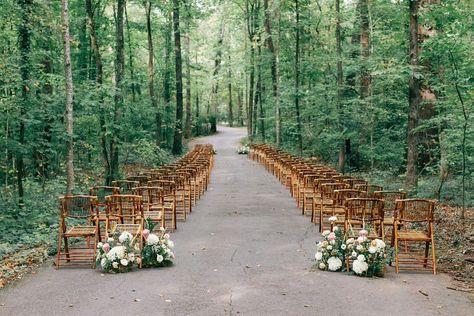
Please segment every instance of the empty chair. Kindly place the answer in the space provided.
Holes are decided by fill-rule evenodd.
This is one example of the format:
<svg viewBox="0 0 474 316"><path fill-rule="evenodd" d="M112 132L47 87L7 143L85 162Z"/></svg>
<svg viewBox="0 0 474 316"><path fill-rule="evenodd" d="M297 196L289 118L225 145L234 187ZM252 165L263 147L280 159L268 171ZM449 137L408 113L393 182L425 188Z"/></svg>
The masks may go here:
<svg viewBox="0 0 474 316"><path fill-rule="evenodd" d="M345 201L350 198L366 197L366 193L363 191L352 189L341 189L337 190L334 190L333 197L333 204L331 217L337 217L337 220L332 223L328 223L332 232L333 229L333 225L340 225L344 226L345 220ZM325 220L322 224L324 231Z"/></svg>
<svg viewBox="0 0 474 316"><path fill-rule="evenodd" d="M177 230L177 222L176 199L176 190L174 181L164 180L153 180L148 182L148 186L153 187L161 187L163 190L163 199L164 219L165 217L164 224L164 228L171 230Z"/></svg>
<svg viewBox="0 0 474 316"><path fill-rule="evenodd" d="M132 188L140 186L140 182L136 181L126 180L115 180L113 181L112 182L112 186L121 188L120 189L120 193L123 194L131 194L132 192Z"/></svg>
<svg viewBox="0 0 474 316"><path fill-rule="evenodd" d="M95 196L81 195L65 196L60 198L60 218L58 240L58 246L56 262L56 270L62 265L88 265L95 269L96 245L98 241L98 232L99 228L97 219L98 215L97 199ZM73 245L69 245L69 238L74 238L75 241Z"/></svg>
<svg viewBox="0 0 474 316"><path fill-rule="evenodd" d="M396 201L396 207L393 230L392 246L395 248L395 254L396 270L397 274L400 270L429 270L436 275L436 258L434 234L434 209L435 205L434 201L423 199L405 199ZM400 248L400 241L402 245Z"/></svg>
<svg viewBox="0 0 474 316"><path fill-rule="evenodd" d="M384 217L383 204L383 200L372 198L350 198L345 200L345 218L344 231L347 238L355 238L359 236L360 229L368 231L368 236L371 238L379 238L384 239L383 219Z"/></svg>
<svg viewBox="0 0 474 316"><path fill-rule="evenodd" d="M376 191L380 191L384 190L382 186L365 184L364 184L356 184L354 185L355 189L360 190L366 192L368 197L374 197L374 192Z"/></svg>
<svg viewBox="0 0 474 316"><path fill-rule="evenodd" d="M145 221L149 221L153 222L155 227L165 227L165 216L163 196L163 188L159 187L138 187L133 189L134 194L142 196L143 215Z"/></svg>
<svg viewBox="0 0 474 316"><path fill-rule="evenodd" d="M127 177L127 180L130 181L138 181L140 186L145 186L150 179L151 178L147 175L137 175L135 176L131 176Z"/></svg>
<svg viewBox="0 0 474 316"><path fill-rule="evenodd" d="M372 197L384 200L384 222L385 236L387 240L391 240L392 234L392 230L394 222L394 215L396 207L396 200L401 200L406 198L406 192L402 191L375 191Z"/></svg>
<svg viewBox="0 0 474 316"><path fill-rule="evenodd" d="M326 183L321 185L320 191L321 193L319 213L319 229L321 233L323 231L323 227L324 217L330 217L333 211L334 195L334 191L337 190L348 188L348 185L344 183Z"/></svg>

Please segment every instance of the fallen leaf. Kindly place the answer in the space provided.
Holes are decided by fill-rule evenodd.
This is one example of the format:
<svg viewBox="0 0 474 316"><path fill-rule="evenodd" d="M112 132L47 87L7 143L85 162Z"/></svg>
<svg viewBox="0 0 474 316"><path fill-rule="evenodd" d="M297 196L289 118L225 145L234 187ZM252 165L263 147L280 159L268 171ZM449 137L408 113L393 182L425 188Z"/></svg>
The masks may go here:
<svg viewBox="0 0 474 316"><path fill-rule="evenodd" d="M306 304L305 303L304 307L310 307L310 305Z"/></svg>
<svg viewBox="0 0 474 316"><path fill-rule="evenodd" d="M69 304L69 307L73 307L73 304Z"/></svg>
<svg viewBox="0 0 474 316"><path fill-rule="evenodd" d="M139 302L142 300L138 298L136 298L135 297L134 302Z"/></svg>
<svg viewBox="0 0 474 316"><path fill-rule="evenodd" d="M422 290L421 289L417 291L419 292L419 293L425 296L428 296L428 294Z"/></svg>

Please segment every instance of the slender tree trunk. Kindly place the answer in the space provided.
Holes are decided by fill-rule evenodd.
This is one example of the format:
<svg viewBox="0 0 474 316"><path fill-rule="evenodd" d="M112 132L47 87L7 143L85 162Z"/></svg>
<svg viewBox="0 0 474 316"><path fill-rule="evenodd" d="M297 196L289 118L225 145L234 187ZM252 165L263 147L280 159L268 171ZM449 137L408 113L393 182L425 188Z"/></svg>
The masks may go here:
<svg viewBox="0 0 474 316"><path fill-rule="evenodd" d="M299 4L299 0L295 0L296 20L296 32L295 55L295 101L294 99L295 104L297 131L298 149L300 157L303 151L302 128L301 118L300 113L300 56L300 18Z"/></svg>
<svg viewBox="0 0 474 316"><path fill-rule="evenodd" d="M190 53L191 55L190 46L190 27L189 22L190 16L188 16L186 20L187 27L186 28L187 30L185 38L185 47L186 53L185 51L186 74L186 106L185 133L184 137L187 139L191 138L192 134L192 121L191 98L191 76Z"/></svg>
<svg viewBox="0 0 474 316"><path fill-rule="evenodd" d="M228 92L229 96L228 109L228 114L229 126L232 127L233 127L233 105L232 86L232 75L231 56L229 51L228 60L229 61L228 68Z"/></svg>
<svg viewBox="0 0 474 316"><path fill-rule="evenodd" d="M272 83L273 93L275 105L275 143L276 147L280 147L281 137L281 130L280 107L279 72L278 61L278 52L274 45L273 40L270 21L270 11L268 5L269 0L264 0L265 27L265 30L267 34L266 41L266 45L271 55L271 67Z"/></svg>
<svg viewBox="0 0 474 316"><path fill-rule="evenodd" d="M32 15L33 0L18 0L18 4L20 8L20 24L18 28L18 43L20 55L20 64L21 86L20 112L19 125L19 137L18 141L21 148L17 152L16 157L17 181L19 202L19 206L23 207L24 192L23 181L25 174L25 170L23 150L26 145L25 136L25 120L30 97L30 89L29 84L31 67L30 62L31 38L30 39L31 29L31 25L30 18Z"/></svg>
<svg viewBox="0 0 474 316"><path fill-rule="evenodd" d="M117 0L116 37L116 44L115 51L116 49L115 72L115 87L116 89L114 99L114 125L111 143L110 146L111 170L111 179L117 179L119 172L119 129L121 117L121 113L124 101L123 96L124 61L125 58L124 53L124 20L125 0Z"/></svg>
<svg viewBox="0 0 474 316"><path fill-rule="evenodd" d="M260 131L262 139L262 142L265 142L266 137L265 132L265 117L263 107L263 96L264 90L262 82L262 60L261 47L259 44L258 49L258 63L257 70L258 68L257 79L257 88L258 102L255 102L256 106L256 110L257 109L257 105L258 103L260 113L259 117L260 123Z"/></svg>
<svg viewBox="0 0 474 316"><path fill-rule="evenodd" d="M368 59L370 56L370 48L369 25L369 13L368 0L360 0L359 4L360 10L360 41L362 61L360 80L360 95L361 99L365 99L369 96L371 80L367 65L368 63Z"/></svg>
<svg viewBox="0 0 474 316"><path fill-rule="evenodd" d="M154 73L155 75L154 64L154 50L152 33L151 22L151 15L152 5L150 1L145 1L146 21L147 30L148 52L148 87L149 95L152 107L156 112L155 116L156 130L156 134L155 138L156 146L160 147L161 141L161 128L162 120L157 98L155 94Z"/></svg>
<svg viewBox="0 0 474 316"><path fill-rule="evenodd" d="M220 30L220 34L218 40L215 60L214 64L213 79L213 86L211 92L211 105L212 109L211 122L211 133L215 133L217 131L218 109L218 97L217 93L218 93L219 84L217 76L218 76L222 59L222 48L224 33L224 25L225 24L221 23Z"/></svg>
<svg viewBox="0 0 474 316"><path fill-rule="evenodd" d="M337 105L339 120L339 128L341 132L341 142L339 152L338 162L338 166L339 172L344 173L345 169L345 154L346 156L345 147L345 141L342 134L343 128L344 123L342 117L342 105L344 94L343 79L342 58L342 54L341 21L340 4L340 0L336 0L336 42L337 64L337 74L336 72L337 80Z"/></svg>
<svg viewBox="0 0 474 316"><path fill-rule="evenodd" d="M418 178L416 165L418 156L417 146L418 144L415 130L418 124L418 110L421 100L421 95L420 91L421 85L420 75L418 73L419 60L418 55L419 51L418 44L418 0L409 1L410 27L410 64L412 68L412 74L409 80L409 92L408 96L409 106L409 110L407 128L407 161L406 184L412 188L416 188Z"/></svg>
<svg viewBox="0 0 474 316"><path fill-rule="evenodd" d="M66 194L71 195L74 189L73 148L73 91L72 70L70 48L69 19L69 15L68 0L62 0L62 11L63 31L64 53L64 63L66 87L66 122L67 144L67 187Z"/></svg>
<svg viewBox="0 0 474 316"><path fill-rule="evenodd" d="M103 78L103 70L102 59L100 51L100 48L96 34L96 30L94 14L94 9L92 5L92 0L85 0L88 19L88 25L90 37L91 48L94 55L96 79L95 79L99 89L99 114L100 136L101 152L105 170L105 184L110 185L112 180L112 176L109 152L107 148L107 134L104 111L104 95L102 90Z"/></svg>
<svg viewBox="0 0 474 316"><path fill-rule="evenodd" d="M174 155L178 155L182 153L182 146L183 132L182 128L183 122L182 123L183 115L183 93L182 70L181 42L180 35L179 5L179 0L173 0L173 20L174 42L175 64L176 90L176 116L174 136L173 147L172 151Z"/></svg>
<svg viewBox="0 0 474 316"><path fill-rule="evenodd" d="M242 91L238 86L237 89L237 123L239 127L242 127L243 125L243 116L242 109L243 111L242 96Z"/></svg>
<svg viewBox="0 0 474 316"><path fill-rule="evenodd" d="M173 34L172 27L173 29L172 15L168 15L168 22L165 28L165 35L164 33L165 41L164 75L163 82L163 97L165 105L166 121L166 131L165 136L168 148L172 148L172 130L170 118L172 110L171 104L172 98L171 85L171 81L172 73L171 66L172 40Z"/></svg>
<svg viewBox="0 0 474 316"><path fill-rule="evenodd" d="M136 84L134 68L133 63L133 52L131 39L130 28L129 24L127 8L126 3L125 5L125 9L124 9L127 34L127 40L129 63L130 77L131 83L130 88L131 86L132 98L133 102L137 101L136 100L136 90L137 85Z"/></svg>

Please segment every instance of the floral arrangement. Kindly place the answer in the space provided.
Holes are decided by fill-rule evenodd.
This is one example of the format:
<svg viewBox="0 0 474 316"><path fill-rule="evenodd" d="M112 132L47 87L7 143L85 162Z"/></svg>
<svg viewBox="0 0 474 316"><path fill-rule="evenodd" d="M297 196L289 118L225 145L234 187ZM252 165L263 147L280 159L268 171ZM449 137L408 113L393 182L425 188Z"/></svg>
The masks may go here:
<svg viewBox="0 0 474 316"><path fill-rule="evenodd" d="M343 263L345 259L346 247L347 247L344 241L344 233L338 226L334 226L333 231L325 230L322 234L325 239L317 244L317 251L315 255L316 263L317 267L322 270L337 271L344 270L344 266ZM333 216L329 219L332 223L336 220Z"/></svg>
<svg viewBox="0 0 474 316"><path fill-rule="evenodd" d="M374 239L372 240L368 238L368 232L365 230L360 230L358 239L351 238L346 240L346 246L348 254L352 260L352 270L356 275L369 277L376 276L383 276L386 255L385 250L386 246L383 240L379 239Z"/></svg>
<svg viewBox="0 0 474 316"><path fill-rule="evenodd" d="M248 154L248 153L250 149L248 145L244 145L244 146L239 147L237 151L238 154Z"/></svg>
<svg viewBox="0 0 474 316"><path fill-rule="evenodd" d="M172 240L170 240L170 236L162 226L160 229L160 233L158 234L150 233L150 230L154 230L151 222L147 221L150 228L143 230L142 235L146 242L146 244L142 250L142 263L143 267L158 267L169 266L173 264L173 260L175 256L172 250L174 248L174 244Z"/></svg>
<svg viewBox="0 0 474 316"><path fill-rule="evenodd" d="M131 271L134 264L140 264L141 259L136 256L135 251L137 251L133 244L133 236L128 232L122 232L118 238L118 242L110 236L105 243L99 242L97 246L97 264L100 265L103 271L109 273L122 273Z"/></svg>

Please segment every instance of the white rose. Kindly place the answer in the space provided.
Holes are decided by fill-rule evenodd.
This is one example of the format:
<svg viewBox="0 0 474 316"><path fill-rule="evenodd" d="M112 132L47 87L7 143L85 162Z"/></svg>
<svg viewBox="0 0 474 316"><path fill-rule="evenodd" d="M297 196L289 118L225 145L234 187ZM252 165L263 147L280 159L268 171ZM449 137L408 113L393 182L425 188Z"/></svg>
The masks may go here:
<svg viewBox="0 0 474 316"><path fill-rule="evenodd" d="M362 251L363 250L363 246L361 245L357 245L356 249L359 251Z"/></svg>
<svg viewBox="0 0 474 316"><path fill-rule="evenodd" d="M323 255L322 252L317 252L315 255L315 259L318 261L320 261L321 260Z"/></svg>
<svg viewBox="0 0 474 316"><path fill-rule="evenodd" d="M361 243L365 242L367 238L368 237L363 236L359 236L357 239L358 242Z"/></svg>
<svg viewBox="0 0 474 316"><path fill-rule="evenodd" d="M326 266L322 261L319 265L319 269L323 270L327 267Z"/></svg>
<svg viewBox="0 0 474 316"><path fill-rule="evenodd" d="M107 262L107 259L106 258L102 258L101 261L101 265L103 269L106 264Z"/></svg>
<svg viewBox="0 0 474 316"><path fill-rule="evenodd" d="M377 244L377 248L381 249L386 247L386 246L385 242L379 239L375 239L375 240Z"/></svg>
<svg viewBox="0 0 474 316"><path fill-rule="evenodd" d="M338 271L342 266L342 261L337 257L330 257L328 260L328 267L330 271Z"/></svg>
<svg viewBox="0 0 474 316"><path fill-rule="evenodd" d="M327 248L327 250L332 250L332 246L330 245L328 245Z"/></svg>
<svg viewBox="0 0 474 316"><path fill-rule="evenodd" d="M361 274L368 270L368 265L366 262L358 260L354 260L356 261L353 261L352 268L355 273L360 275Z"/></svg>
<svg viewBox="0 0 474 316"><path fill-rule="evenodd" d="M358 255L357 260L360 261L365 261L366 260L364 255Z"/></svg>
<svg viewBox="0 0 474 316"><path fill-rule="evenodd" d="M373 254L377 252L377 248L375 247L369 247L368 252L369 250L369 253Z"/></svg>
<svg viewBox="0 0 474 316"><path fill-rule="evenodd" d="M357 254L354 250L351 255L353 257L357 257Z"/></svg>
<svg viewBox="0 0 474 316"><path fill-rule="evenodd" d="M168 240L167 244L169 248L172 248L170 249L174 248L174 242L170 240Z"/></svg>
<svg viewBox="0 0 474 316"><path fill-rule="evenodd" d="M164 259L163 256L158 254L156 259L158 263L161 263L163 260Z"/></svg>
<svg viewBox="0 0 474 316"><path fill-rule="evenodd" d="M128 260L131 262L134 262L135 260L135 254L134 253L130 253L128 256Z"/></svg>
<svg viewBox="0 0 474 316"><path fill-rule="evenodd" d="M108 244L109 243L114 242L114 239L110 237L107 239Z"/></svg>
<svg viewBox="0 0 474 316"><path fill-rule="evenodd" d="M337 216L333 216L329 217L328 221L329 219L329 223L330 221L331 223L337 221Z"/></svg>
<svg viewBox="0 0 474 316"><path fill-rule="evenodd" d="M112 265L114 269L117 269L118 267L118 263L117 262L113 262Z"/></svg>
<svg viewBox="0 0 474 316"><path fill-rule="evenodd" d="M354 238L349 238L348 240L347 238L346 244L350 244L354 243L355 239L354 241Z"/></svg>
<svg viewBox="0 0 474 316"><path fill-rule="evenodd" d="M339 230L339 227L338 226L334 226L333 231L335 232Z"/></svg>
<svg viewBox="0 0 474 316"><path fill-rule="evenodd" d="M100 241L97 245L97 248L102 248L103 247L103 243L101 242Z"/></svg>
<svg viewBox="0 0 474 316"><path fill-rule="evenodd" d="M330 231L329 230L325 230L322 232L322 236L324 236L324 237L328 235L329 235Z"/></svg>
<svg viewBox="0 0 474 316"><path fill-rule="evenodd" d="M164 235L165 240L166 239L169 239L170 237L170 235L168 233Z"/></svg>
<svg viewBox="0 0 474 316"><path fill-rule="evenodd" d="M120 262L123 266L127 266L129 262L128 261L127 259L121 259Z"/></svg>

